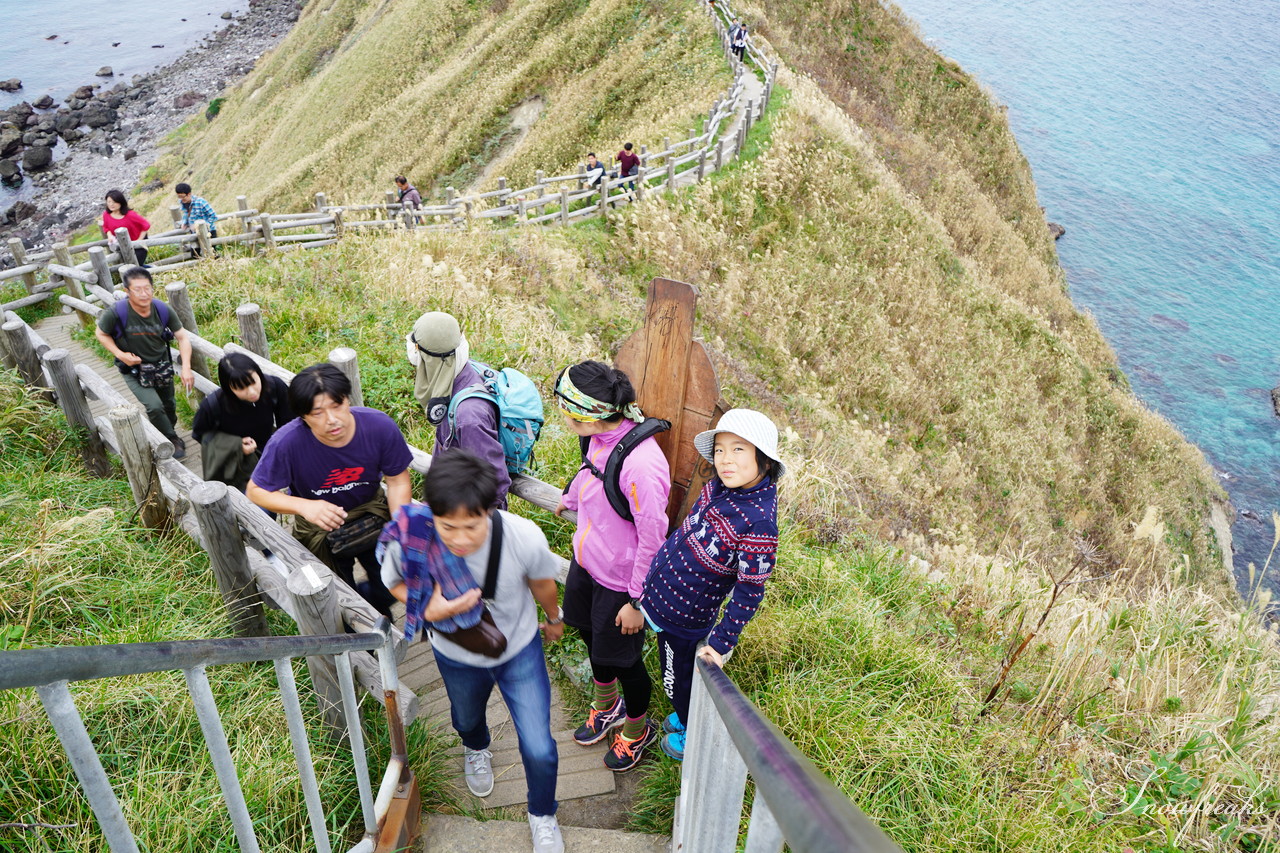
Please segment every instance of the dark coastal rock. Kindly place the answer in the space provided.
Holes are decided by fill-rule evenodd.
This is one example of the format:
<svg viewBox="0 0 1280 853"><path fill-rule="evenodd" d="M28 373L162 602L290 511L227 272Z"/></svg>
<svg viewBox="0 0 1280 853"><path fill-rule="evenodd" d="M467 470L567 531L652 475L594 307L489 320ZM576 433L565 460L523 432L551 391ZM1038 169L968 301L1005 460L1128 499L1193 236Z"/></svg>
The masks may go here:
<svg viewBox="0 0 1280 853"><path fill-rule="evenodd" d="M132 148L126 148L122 153L122 158L126 161L134 159L137 155L137 151Z"/></svg>
<svg viewBox="0 0 1280 853"><path fill-rule="evenodd" d="M75 99L86 100L93 97L95 87L91 85L85 85L76 89L66 100L68 101Z"/></svg>
<svg viewBox="0 0 1280 853"><path fill-rule="evenodd" d="M111 66L102 66L95 74L95 76L106 77L110 77L114 76L114 72Z"/></svg>
<svg viewBox="0 0 1280 853"><path fill-rule="evenodd" d="M76 128L72 128L60 133L60 136L68 143L73 143L83 138L84 136L83 132Z"/></svg>
<svg viewBox="0 0 1280 853"><path fill-rule="evenodd" d="M33 146L51 148L56 146L58 139L56 135L37 133L35 138L29 144Z"/></svg>
<svg viewBox="0 0 1280 853"><path fill-rule="evenodd" d="M54 124L54 129L59 133L64 133L79 127L82 122L80 114L78 113L62 113L55 117Z"/></svg>
<svg viewBox="0 0 1280 853"><path fill-rule="evenodd" d="M28 171L40 171L47 168L51 165L53 158L51 149L47 147L30 147L23 153L22 167Z"/></svg>
<svg viewBox="0 0 1280 853"><path fill-rule="evenodd" d="M77 98L72 98L67 101L68 110L77 111L83 110L87 106L87 102L85 99Z"/></svg>
<svg viewBox="0 0 1280 853"><path fill-rule="evenodd" d="M15 154L21 147L23 143L23 136L15 130L0 131L0 157L6 157Z"/></svg>
<svg viewBox="0 0 1280 853"><path fill-rule="evenodd" d="M32 217L37 213L37 208L32 204L26 201L18 201L5 212L4 217L10 223L16 224Z"/></svg>
<svg viewBox="0 0 1280 853"><path fill-rule="evenodd" d="M1275 388L1274 387L1270 393L1273 409L1273 410L1277 417L1280 417L1280 385Z"/></svg>
<svg viewBox="0 0 1280 853"><path fill-rule="evenodd" d="M33 115L26 118L24 125L27 127L38 127L41 123L41 117Z"/></svg>
<svg viewBox="0 0 1280 853"><path fill-rule="evenodd" d="M100 101L108 107L114 109L118 109L126 98L123 92L114 92L100 97Z"/></svg>
<svg viewBox="0 0 1280 853"><path fill-rule="evenodd" d="M1051 236L1056 240L1060 239L1066 232L1065 227L1057 223L1049 222L1047 224Z"/></svg>
<svg viewBox="0 0 1280 853"><path fill-rule="evenodd" d="M106 127L115 124L118 119L117 111L103 104L94 103L86 107L82 114L82 123L92 128Z"/></svg>
<svg viewBox="0 0 1280 853"><path fill-rule="evenodd" d="M165 186L164 180L156 179L138 187L139 192L152 192L161 189Z"/></svg>
<svg viewBox="0 0 1280 853"><path fill-rule="evenodd" d="M1189 331L1189 323L1181 319L1173 318L1160 314L1152 314L1149 321L1156 326L1174 331L1184 332Z"/></svg>
<svg viewBox="0 0 1280 853"><path fill-rule="evenodd" d="M13 184L20 183L22 179L22 175L17 163L13 160L7 159L0 159L0 182L7 184Z"/></svg>
<svg viewBox="0 0 1280 853"><path fill-rule="evenodd" d="M22 145L27 146L34 144L35 140L41 135L37 130L33 129L23 133L20 141Z"/></svg>
<svg viewBox="0 0 1280 853"><path fill-rule="evenodd" d="M50 95L46 94L36 101L34 102L33 107L40 109L51 109L56 103Z"/></svg>
<svg viewBox="0 0 1280 853"><path fill-rule="evenodd" d="M231 11L226 11L221 14L221 19L225 20L229 20L233 17Z"/></svg>
<svg viewBox="0 0 1280 853"><path fill-rule="evenodd" d="M173 102L176 109L187 109L203 101L203 96L199 93L192 91L188 91L176 97Z"/></svg>
<svg viewBox="0 0 1280 853"><path fill-rule="evenodd" d="M105 157L111 157L114 152L114 150L111 144L105 141L101 141L90 145L89 150L93 153L99 154Z"/></svg>
<svg viewBox="0 0 1280 853"><path fill-rule="evenodd" d="M17 78L11 78L11 79L0 81L0 91L13 92L22 88L22 81Z"/></svg>
<svg viewBox="0 0 1280 853"><path fill-rule="evenodd" d="M1261 523L1262 519L1258 513L1250 509L1243 509L1240 514L1243 518L1257 523Z"/></svg>

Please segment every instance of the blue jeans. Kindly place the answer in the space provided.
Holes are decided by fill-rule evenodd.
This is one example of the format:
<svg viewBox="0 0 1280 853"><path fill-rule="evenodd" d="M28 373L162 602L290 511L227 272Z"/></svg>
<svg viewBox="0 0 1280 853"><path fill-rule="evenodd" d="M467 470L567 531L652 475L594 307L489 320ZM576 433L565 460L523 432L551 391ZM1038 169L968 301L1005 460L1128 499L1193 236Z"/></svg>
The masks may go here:
<svg viewBox="0 0 1280 853"><path fill-rule="evenodd" d="M522 762L528 787L528 813L535 816L554 815L557 809L555 797L558 768L558 751L550 730L550 686L540 634L536 634L526 647L505 663L492 667L478 667L456 662L433 651L450 701L452 724L466 747L475 750L487 749L491 743L485 714L486 706L494 684L498 686L515 725Z"/></svg>

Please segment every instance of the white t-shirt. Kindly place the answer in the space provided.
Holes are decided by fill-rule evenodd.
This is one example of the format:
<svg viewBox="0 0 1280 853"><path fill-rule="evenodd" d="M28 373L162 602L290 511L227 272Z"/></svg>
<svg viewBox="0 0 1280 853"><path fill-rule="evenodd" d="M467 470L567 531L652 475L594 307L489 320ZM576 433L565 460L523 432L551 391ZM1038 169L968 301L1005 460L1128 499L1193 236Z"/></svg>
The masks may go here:
<svg viewBox="0 0 1280 853"><path fill-rule="evenodd" d="M544 534L534 522L498 509L502 516L503 532L502 553L498 568L498 580L494 599L486 601L495 623L507 638L508 646L501 658L492 658L469 651L448 640L444 634L428 629L433 648L442 655L458 663L487 668L504 663L525 648L536 636L539 623L536 604L527 583L531 580L555 579L558 575L558 561L550 551ZM402 554L399 543L387 543L381 566L382 581L390 589L404 580L401 566ZM477 583L483 587L487 570L492 532L490 524L490 535L478 551L464 558Z"/></svg>

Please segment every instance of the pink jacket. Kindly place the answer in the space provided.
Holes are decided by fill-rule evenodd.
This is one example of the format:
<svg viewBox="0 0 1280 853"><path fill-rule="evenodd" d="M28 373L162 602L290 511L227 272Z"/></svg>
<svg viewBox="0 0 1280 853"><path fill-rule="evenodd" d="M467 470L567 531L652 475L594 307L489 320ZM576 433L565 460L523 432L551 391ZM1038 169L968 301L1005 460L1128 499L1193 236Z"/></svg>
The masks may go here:
<svg viewBox="0 0 1280 853"><path fill-rule="evenodd" d="M576 561L600 584L615 591L624 591L634 598L640 597L652 558L665 541L669 525L666 510L671 486L669 465L655 439L649 438L639 444L627 458L622 468L620 484L631 505L634 524L626 522L610 507L603 483L588 470L579 470L562 500L566 508L577 511L578 521L572 544ZM602 472L613 448L637 423L625 419L615 429L592 436L588 450L588 459Z"/></svg>

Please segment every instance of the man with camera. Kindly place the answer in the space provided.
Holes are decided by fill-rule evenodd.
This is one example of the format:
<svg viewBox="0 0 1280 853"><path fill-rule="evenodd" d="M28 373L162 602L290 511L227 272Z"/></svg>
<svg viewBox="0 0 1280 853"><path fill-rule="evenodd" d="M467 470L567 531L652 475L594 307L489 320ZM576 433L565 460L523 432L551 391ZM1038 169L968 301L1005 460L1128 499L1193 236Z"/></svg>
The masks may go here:
<svg viewBox="0 0 1280 853"><path fill-rule="evenodd" d="M176 435L177 419L173 381L175 367L168 342L176 340L180 356L180 377L185 390L190 391L194 385L194 375L191 369L191 345L187 332L174 312L163 302L155 298L152 276L148 270L134 266L123 274L126 299L106 308L99 314L95 337L114 357L128 387L144 408L151 423L174 444L174 457L180 459L185 456L185 442Z"/></svg>

